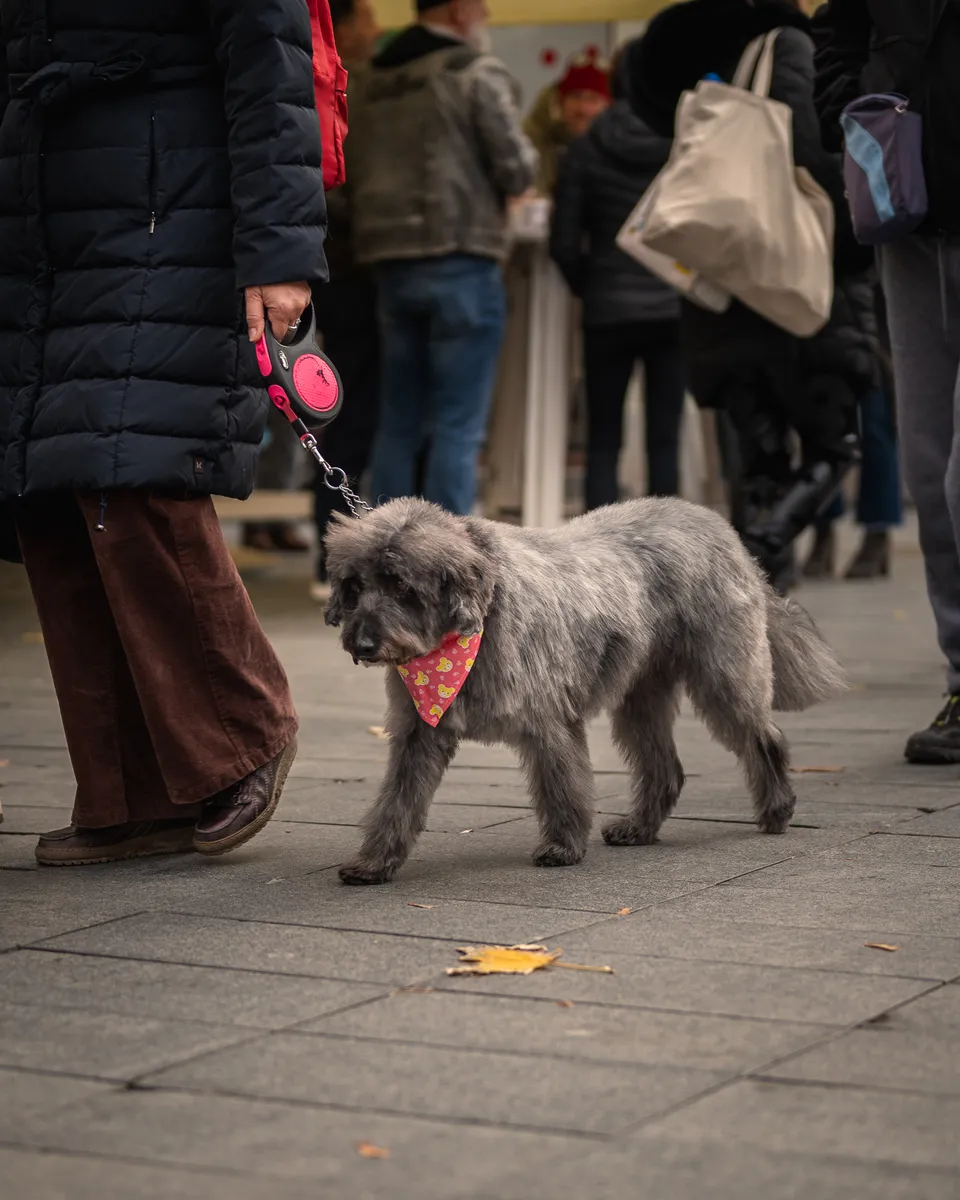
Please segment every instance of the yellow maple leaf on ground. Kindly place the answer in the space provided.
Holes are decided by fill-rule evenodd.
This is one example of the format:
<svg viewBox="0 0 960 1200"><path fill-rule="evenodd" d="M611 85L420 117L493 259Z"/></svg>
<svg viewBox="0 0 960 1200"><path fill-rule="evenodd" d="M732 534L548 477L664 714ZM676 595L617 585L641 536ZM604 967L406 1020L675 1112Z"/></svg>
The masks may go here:
<svg viewBox="0 0 960 1200"><path fill-rule="evenodd" d="M610 967L584 967L557 961L563 951L551 951L539 944L522 944L513 946L459 947L458 952L461 956L461 966L446 968L446 974L451 975L529 974L553 964L571 969L595 971L613 974Z"/></svg>

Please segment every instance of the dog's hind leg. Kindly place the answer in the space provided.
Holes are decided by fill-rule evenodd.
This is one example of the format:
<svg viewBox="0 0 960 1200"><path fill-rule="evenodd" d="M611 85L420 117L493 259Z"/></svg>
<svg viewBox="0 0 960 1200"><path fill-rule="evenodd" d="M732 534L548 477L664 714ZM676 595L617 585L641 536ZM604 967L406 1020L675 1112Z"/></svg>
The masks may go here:
<svg viewBox="0 0 960 1200"><path fill-rule="evenodd" d="M364 819L365 837L358 856L340 868L339 874L343 883L360 885L387 883L406 860L424 826L429 805L457 749L459 738L440 727L432 728L415 718L403 732L395 735L391 743L387 771L375 803Z"/></svg>
<svg viewBox="0 0 960 1200"><path fill-rule="evenodd" d="M612 725L614 739L630 767L633 780L633 800L630 814L607 824L602 831L607 844L618 846L651 844L656 841L659 829L674 807L684 784L684 772L674 743L673 730L679 707L679 690L674 684L646 676L638 682L613 714Z"/></svg>
<svg viewBox="0 0 960 1200"><path fill-rule="evenodd" d="M763 833L782 834L788 828L795 808L796 798L789 779L789 753L785 737L772 720L765 692L769 690L748 677L705 680L703 674L698 671L699 679L687 682L694 705L715 738L738 757L744 770L754 806L758 826Z"/></svg>
<svg viewBox="0 0 960 1200"><path fill-rule="evenodd" d="M592 821L594 802L593 773L588 750L585 725L552 726L540 736L529 735L520 740L518 748L528 779L534 806L540 824L541 842L534 856L535 865L545 867L567 866L579 863L585 854Z"/></svg>

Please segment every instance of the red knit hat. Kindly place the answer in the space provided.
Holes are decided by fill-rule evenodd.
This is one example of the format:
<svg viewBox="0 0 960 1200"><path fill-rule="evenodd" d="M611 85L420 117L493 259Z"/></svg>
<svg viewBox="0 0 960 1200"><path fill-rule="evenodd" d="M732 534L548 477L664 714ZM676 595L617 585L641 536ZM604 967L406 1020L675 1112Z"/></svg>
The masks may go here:
<svg viewBox="0 0 960 1200"><path fill-rule="evenodd" d="M599 62L596 50L589 50L570 59L566 71L557 86L561 96L580 91L594 92L608 99L611 98L609 73L605 63Z"/></svg>

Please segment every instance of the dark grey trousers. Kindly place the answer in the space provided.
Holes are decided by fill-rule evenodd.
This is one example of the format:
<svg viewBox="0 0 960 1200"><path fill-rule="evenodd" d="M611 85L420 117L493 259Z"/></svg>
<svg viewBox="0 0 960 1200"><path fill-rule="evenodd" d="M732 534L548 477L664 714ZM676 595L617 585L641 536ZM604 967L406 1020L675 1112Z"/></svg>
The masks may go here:
<svg viewBox="0 0 960 1200"><path fill-rule="evenodd" d="M888 314L897 395L899 434L907 485L917 508L929 598L933 608L940 646L948 661L948 686L951 693L960 693L960 455L960 242L911 237L884 247L880 256Z"/></svg>

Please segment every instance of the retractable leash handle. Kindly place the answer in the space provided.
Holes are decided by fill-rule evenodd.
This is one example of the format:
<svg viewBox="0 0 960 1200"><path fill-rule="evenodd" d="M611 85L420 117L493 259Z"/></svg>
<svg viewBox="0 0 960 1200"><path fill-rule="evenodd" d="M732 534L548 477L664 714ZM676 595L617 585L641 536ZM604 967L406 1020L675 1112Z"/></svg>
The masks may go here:
<svg viewBox="0 0 960 1200"><path fill-rule="evenodd" d="M325 486L342 494L351 512L358 517L370 508L349 486L346 472L329 464L321 454L316 437L312 430L330 423L340 412L343 402L342 382L335 366L317 344L315 311L312 303L309 308L309 320L304 327L302 317L291 343L281 343L275 337L267 320L264 334L256 345L256 356L259 370L265 381L271 402L286 417L304 449L313 456L323 471Z"/></svg>

